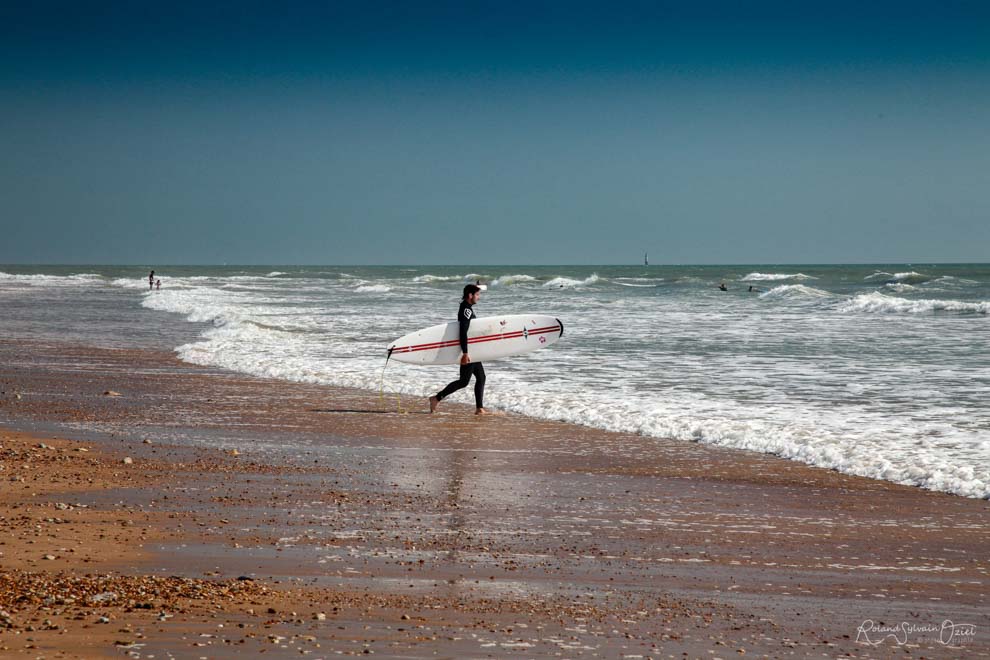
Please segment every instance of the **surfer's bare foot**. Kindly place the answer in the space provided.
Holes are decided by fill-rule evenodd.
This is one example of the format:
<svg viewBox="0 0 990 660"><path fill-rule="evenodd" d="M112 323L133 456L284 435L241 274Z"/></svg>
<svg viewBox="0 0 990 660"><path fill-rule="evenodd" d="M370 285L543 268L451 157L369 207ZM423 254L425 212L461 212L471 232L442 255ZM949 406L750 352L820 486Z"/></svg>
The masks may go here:
<svg viewBox="0 0 990 660"><path fill-rule="evenodd" d="M440 402L436 396L431 396L429 399L430 413L434 413L438 407Z"/></svg>
<svg viewBox="0 0 990 660"><path fill-rule="evenodd" d="M478 415L492 415L499 414L499 413L483 408L477 408L475 414Z"/></svg>

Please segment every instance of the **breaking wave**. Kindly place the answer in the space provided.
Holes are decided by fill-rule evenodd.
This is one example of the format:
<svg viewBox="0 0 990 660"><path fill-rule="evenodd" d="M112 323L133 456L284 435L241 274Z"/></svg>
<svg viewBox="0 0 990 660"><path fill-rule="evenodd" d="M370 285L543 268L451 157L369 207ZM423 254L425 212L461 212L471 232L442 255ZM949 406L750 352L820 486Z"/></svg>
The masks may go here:
<svg viewBox="0 0 990 660"><path fill-rule="evenodd" d="M557 277L543 284L543 287L548 289L571 288L579 288L596 283L601 280L597 274L593 274L587 278L580 280L564 277Z"/></svg>
<svg viewBox="0 0 990 660"><path fill-rule="evenodd" d="M802 273L791 274L781 273L765 273L753 272L743 277L740 281L770 281L793 280L800 280L819 279Z"/></svg>
<svg viewBox="0 0 990 660"><path fill-rule="evenodd" d="M386 293L392 291L391 287L384 285L364 285L356 287L355 290L357 292L368 293Z"/></svg>
<svg viewBox="0 0 990 660"><path fill-rule="evenodd" d="M440 276L429 274L414 277L412 281L416 283L450 282L455 282L462 281L461 276Z"/></svg>
<svg viewBox="0 0 990 660"><path fill-rule="evenodd" d="M990 314L990 302L969 302L953 300L935 300L929 299L913 300L885 295L879 292L858 295L840 304L837 309L841 312L859 312L916 314L942 312L978 314Z"/></svg>
<svg viewBox="0 0 990 660"><path fill-rule="evenodd" d="M793 284L791 285L779 285L764 293L760 294L759 298L766 299L791 298L813 298L818 299L830 297L833 295L823 290L799 284Z"/></svg>
<svg viewBox="0 0 990 660"><path fill-rule="evenodd" d="M513 275L505 275L497 278L491 282L491 286L495 287L500 286L509 286L522 283L534 282L538 278L524 274L517 274Z"/></svg>

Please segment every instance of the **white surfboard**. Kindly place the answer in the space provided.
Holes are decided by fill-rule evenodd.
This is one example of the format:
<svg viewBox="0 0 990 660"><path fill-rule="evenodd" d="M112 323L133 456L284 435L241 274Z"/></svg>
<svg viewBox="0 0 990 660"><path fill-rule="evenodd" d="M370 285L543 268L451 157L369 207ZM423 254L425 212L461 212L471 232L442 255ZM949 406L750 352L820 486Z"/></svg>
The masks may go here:
<svg viewBox="0 0 990 660"><path fill-rule="evenodd" d="M503 316L476 318L471 321L468 332L468 349L472 362L485 362L523 354L551 345L563 335L563 324L556 318L544 315L523 315ZM391 359L413 364L430 365L446 365L459 363L461 352L458 335L459 325L457 321L426 328L406 335L392 342L387 349Z"/></svg>

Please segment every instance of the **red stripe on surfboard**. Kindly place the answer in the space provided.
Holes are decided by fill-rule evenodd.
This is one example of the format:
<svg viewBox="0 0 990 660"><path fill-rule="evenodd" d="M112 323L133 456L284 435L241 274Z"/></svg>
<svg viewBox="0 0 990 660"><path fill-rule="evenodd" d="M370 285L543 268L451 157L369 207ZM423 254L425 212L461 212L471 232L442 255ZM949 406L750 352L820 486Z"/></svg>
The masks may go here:
<svg viewBox="0 0 990 660"><path fill-rule="evenodd" d="M406 347L395 347L392 353L402 353L417 352L425 350L435 350L459 345L459 340L449 340L444 342L434 342L426 344L414 345ZM471 344L518 338L524 336L523 331L513 331L508 333L502 333L495 335L490 335L479 337L469 338L468 343ZM545 334L561 330L559 326L548 326L527 331L529 335L540 334Z"/></svg>

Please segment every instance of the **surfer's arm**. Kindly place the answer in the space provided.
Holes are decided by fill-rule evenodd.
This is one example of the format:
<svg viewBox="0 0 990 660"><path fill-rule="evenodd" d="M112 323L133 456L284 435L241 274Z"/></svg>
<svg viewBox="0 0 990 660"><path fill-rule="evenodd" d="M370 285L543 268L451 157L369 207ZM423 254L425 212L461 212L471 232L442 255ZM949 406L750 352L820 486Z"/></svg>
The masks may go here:
<svg viewBox="0 0 990 660"><path fill-rule="evenodd" d="M459 341L462 354L461 364L466 364L470 360L465 361L464 357L468 355L468 331L473 314L470 309L465 309L459 317Z"/></svg>

